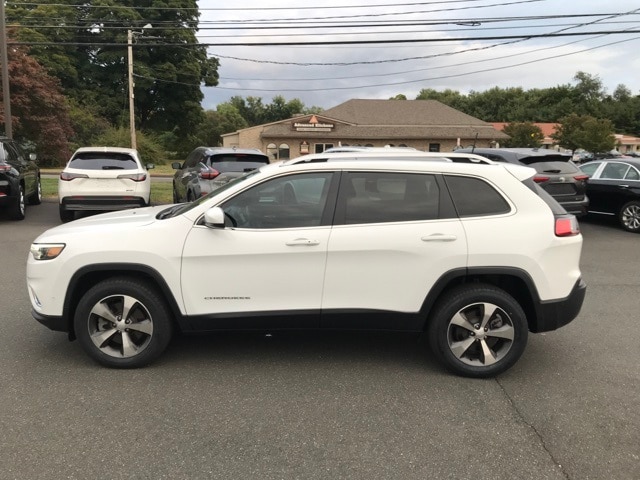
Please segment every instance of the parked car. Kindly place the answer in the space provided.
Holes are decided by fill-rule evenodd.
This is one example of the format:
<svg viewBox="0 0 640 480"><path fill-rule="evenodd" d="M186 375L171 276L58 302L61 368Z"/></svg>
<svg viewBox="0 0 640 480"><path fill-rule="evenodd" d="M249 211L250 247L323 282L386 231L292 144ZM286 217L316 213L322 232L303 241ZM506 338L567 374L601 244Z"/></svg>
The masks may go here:
<svg viewBox="0 0 640 480"><path fill-rule="evenodd" d="M58 185L59 207L60 218L64 223L73 220L77 211L112 211L147 206L150 202L150 178L148 170L154 168L153 164L143 165L136 149L113 147L82 147L75 152L59 176Z"/></svg>
<svg viewBox="0 0 640 480"><path fill-rule="evenodd" d="M614 158L591 161L580 166L581 170L590 177L587 186L587 191L590 201L588 212L595 215L615 215L623 229L636 233L640 233L640 159L632 158L619 158Z"/></svg>
<svg viewBox="0 0 640 480"><path fill-rule="evenodd" d="M4 209L13 220L24 220L26 211L26 204L36 205L41 203L42 198L41 177L35 154L25 155L18 143L11 139L4 137L0 137L0 208Z"/></svg>
<svg viewBox="0 0 640 480"><path fill-rule="evenodd" d="M269 156L256 149L248 149L217 147L199 147L190 153L184 163L176 162L172 163L172 167L176 170L173 181L173 197L174 203L178 203L192 201L207 194L246 172L253 170L269 163Z"/></svg>
<svg viewBox="0 0 640 480"><path fill-rule="evenodd" d="M494 376L510 368L523 353L529 332L543 332L559 328L578 316L586 290L579 268L582 240L577 221L532 180L533 169L511 164L486 165L423 160L436 157L423 152L387 153L346 152L317 154L266 166L247 173L194 202L89 217L48 230L33 242L27 265L27 281L33 316L51 329L68 332L94 360L108 367L137 367L153 361L165 350L174 331L187 332L246 329L267 331L281 329L383 330L425 332L437 359L455 373L472 377Z"/></svg>
<svg viewBox="0 0 640 480"><path fill-rule="evenodd" d="M533 179L537 183L558 201L567 211L579 217L586 214L589 198L585 191L588 179L572 161L572 156L548 149L524 148L465 148L456 150L455 153L461 153L466 152L478 154L497 162L506 162L530 166L539 173Z"/></svg>

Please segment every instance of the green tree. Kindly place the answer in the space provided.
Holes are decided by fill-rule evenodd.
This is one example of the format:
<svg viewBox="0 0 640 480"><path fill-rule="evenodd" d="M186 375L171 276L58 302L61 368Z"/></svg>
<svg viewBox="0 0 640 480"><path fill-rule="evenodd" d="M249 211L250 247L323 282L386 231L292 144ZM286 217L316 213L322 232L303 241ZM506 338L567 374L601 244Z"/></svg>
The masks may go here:
<svg viewBox="0 0 640 480"><path fill-rule="evenodd" d="M609 151L615 147L615 138L613 134L613 126L611 121L606 119L599 119L586 115L572 114L561 119L560 123L552 137L562 147L574 151L579 148L595 153Z"/></svg>
<svg viewBox="0 0 640 480"><path fill-rule="evenodd" d="M502 142L504 147L537 148L541 146L544 138L544 134L539 127L530 122L514 122L506 125L503 130L507 134L512 138Z"/></svg>

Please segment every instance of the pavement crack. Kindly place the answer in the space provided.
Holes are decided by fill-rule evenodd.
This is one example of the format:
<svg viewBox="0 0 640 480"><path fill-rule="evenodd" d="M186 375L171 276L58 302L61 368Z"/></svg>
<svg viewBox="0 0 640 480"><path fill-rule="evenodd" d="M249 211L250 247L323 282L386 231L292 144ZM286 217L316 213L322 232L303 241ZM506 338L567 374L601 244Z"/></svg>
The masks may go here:
<svg viewBox="0 0 640 480"><path fill-rule="evenodd" d="M509 394L498 378L495 378L495 381L512 407L513 410L522 423L526 425L534 433L542 447L552 461L560 470L562 474L567 480L572 479L568 473L557 458L553 454L547 446L542 435L533 424L526 420L513 399Z"/></svg>

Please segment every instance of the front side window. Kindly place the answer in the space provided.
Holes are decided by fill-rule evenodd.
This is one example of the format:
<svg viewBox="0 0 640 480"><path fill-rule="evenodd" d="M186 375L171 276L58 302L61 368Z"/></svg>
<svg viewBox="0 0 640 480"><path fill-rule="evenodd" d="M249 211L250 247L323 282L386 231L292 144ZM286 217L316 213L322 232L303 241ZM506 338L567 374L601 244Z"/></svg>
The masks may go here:
<svg viewBox="0 0 640 480"><path fill-rule="evenodd" d="M356 224L398 222L436 219L439 215L439 206L440 190L434 175L423 174L384 172L350 172L344 174L340 185L337 216L344 224Z"/></svg>
<svg viewBox="0 0 640 480"><path fill-rule="evenodd" d="M484 180L472 177L456 176L445 176L446 183L455 205L455 207L460 217L469 217L502 214L510 212L510 207L508 203L496 189Z"/></svg>
<svg viewBox="0 0 640 480"><path fill-rule="evenodd" d="M597 163L591 163L580 166L580 170L581 170L586 174L592 176L601 164L600 162L595 162Z"/></svg>
<svg viewBox="0 0 640 480"><path fill-rule="evenodd" d="M262 229L279 228L295 228L319 226L325 224L324 216L331 180L334 174L330 172L317 172L313 173L290 175L276 178L257 185L237 195L223 204L222 208L233 227L240 228Z"/></svg>

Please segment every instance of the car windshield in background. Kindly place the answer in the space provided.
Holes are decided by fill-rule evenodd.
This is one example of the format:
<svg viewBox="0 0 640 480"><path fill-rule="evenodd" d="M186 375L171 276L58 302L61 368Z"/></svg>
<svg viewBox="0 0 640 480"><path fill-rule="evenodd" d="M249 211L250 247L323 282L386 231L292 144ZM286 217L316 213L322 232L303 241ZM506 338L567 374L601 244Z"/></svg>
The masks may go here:
<svg viewBox="0 0 640 480"><path fill-rule="evenodd" d="M138 169L138 165L134 159L130 156L125 154L111 153L110 152L107 158L104 153L98 152L94 153L83 153L73 158L69 164L69 168L91 170L107 170L111 169L126 170L131 170Z"/></svg>

